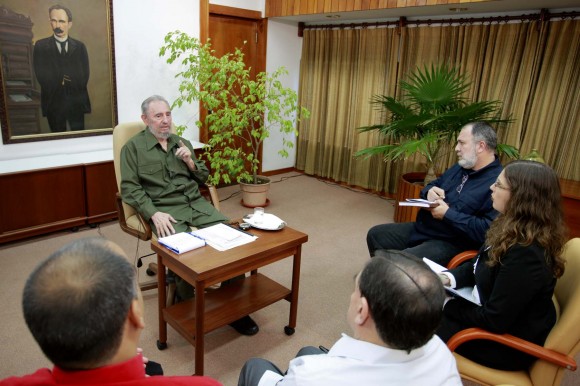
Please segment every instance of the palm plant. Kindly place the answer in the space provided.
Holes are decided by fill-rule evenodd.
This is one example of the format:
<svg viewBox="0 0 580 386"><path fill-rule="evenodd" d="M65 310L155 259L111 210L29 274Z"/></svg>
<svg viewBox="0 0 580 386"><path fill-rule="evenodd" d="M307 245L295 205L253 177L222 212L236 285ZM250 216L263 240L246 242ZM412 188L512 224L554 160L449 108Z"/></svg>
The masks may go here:
<svg viewBox="0 0 580 386"><path fill-rule="evenodd" d="M471 84L464 74L460 74L457 68L442 64L418 68L408 76L408 80L400 81L402 97L398 100L391 96L375 95L370 101L387 115L386 122L369 126L358 128L361 132L378 130L390 143L371 147L358 151L355 156L369 157L375 155L381 155L384 159L393 161L403 159L418 153L425 157L427 168L426 182L435 178L434 164L449 152L442 153L443 148L451 149L461 128L470 122L485 121L493 125L503 125L512 121L500 118L502 110L500 101L482 101L470 102L464 96ZM498 150L513 158L518 156L517 148L503 144L498 146Z"/></svg>

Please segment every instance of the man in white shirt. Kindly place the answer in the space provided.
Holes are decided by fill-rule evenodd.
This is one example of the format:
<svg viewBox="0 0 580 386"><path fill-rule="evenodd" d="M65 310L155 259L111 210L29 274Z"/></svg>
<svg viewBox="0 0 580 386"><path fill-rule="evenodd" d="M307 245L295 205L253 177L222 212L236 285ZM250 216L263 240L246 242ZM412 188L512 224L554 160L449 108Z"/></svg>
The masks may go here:
<svg viewBox="0 0 580 386"><path fill-rule="evenodd" d="M439 278L425 263L408 253L391 250L370 260L356 277L354 291L351 296L347 319L353 333L352 337L344 334L327 353L313 347L308 347L301 350L296 358L291 361L286 375L268 360L251 358L244 366L240 375L238 386L295 385L307 386L376 385L431 385L462 386L454 358L446 346L434 333L440 322L445 294Z"/></svg>

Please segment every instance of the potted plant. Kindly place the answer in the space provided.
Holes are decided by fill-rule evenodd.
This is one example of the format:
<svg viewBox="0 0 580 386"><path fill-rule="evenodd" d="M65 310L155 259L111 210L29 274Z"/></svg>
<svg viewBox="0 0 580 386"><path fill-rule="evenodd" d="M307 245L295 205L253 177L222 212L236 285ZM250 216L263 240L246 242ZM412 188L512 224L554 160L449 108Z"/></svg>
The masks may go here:
<svg viewBox="0 0 580 386"><path fill-rule="evenodd" d="M406 158L416 153L425 157L427 169L424 184L435 179L438 171L434 169L438 159L447 155L448 151L452 150L458 134L463 126L471 122L482 121L497 125L505 125L512 120L500 118L502 102L498 101L469 101L464 95L471 85L465 74L460 74L458 69L445 64L417 67L406 79L400 82L401 95L399 99L385 95L375 95L370 101L385 113L385 122L357 129L363 132L378 131L388 139L388 143L360 150L354 155L363 156L381 155L385 160L395 161ZM515 147L499 143L498 151L516 159L519 154Z"/></svg>
<svg viewBox="0 0 580 386"><path fill-rule="evenodd" d="M279 130L283 135L282 146L277 153L284 157L288 157L288 150L294 146L294 140L298 133L296 128L298 120L309 117L309 111L298 105L298 97L295 91L282 85L280 78L288 73L285 68L281 67L270 73L264 71L257 74L253 79L250 75L250 70L244 63L242 50L238 49L221 57L215 56L209 42L202 44L198 39L178 31L166 34L164 46L160 50L160 56L167 56L167 63L181 62L181 70L176 76L181 82L179 87L180 95L173 103L175 107L198 100L201 107L209 112L203 121L197 120L198 127L206 127L209 133L207 146L204 152L210 166L209 183L216 185L223 181L227 184L235 181L241 184L262 185L269 182L268 178L258 175L260 151L266 138L268 138L272 130ZM262 206L266 204L266 199L265 194L263 199L253 200L243 196L243 203L247 206Z"/></svg>

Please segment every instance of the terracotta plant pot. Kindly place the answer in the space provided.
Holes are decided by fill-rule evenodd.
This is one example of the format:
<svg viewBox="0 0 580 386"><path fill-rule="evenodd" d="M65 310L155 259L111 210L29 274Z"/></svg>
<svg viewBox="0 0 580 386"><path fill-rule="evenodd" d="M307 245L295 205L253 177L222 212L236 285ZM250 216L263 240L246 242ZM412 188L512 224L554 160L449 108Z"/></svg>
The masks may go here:
<svg viewBox="0 0 580 386"><path fill-rule="evenodd" d="M252 208L257 207L265 207L269 205L269 201L267 198L267 194L270 188L270 178L263 176L257 176L260 183L256 184L244 183L241 182L239 185L242 192L242 205L246 207Z"/></svg>

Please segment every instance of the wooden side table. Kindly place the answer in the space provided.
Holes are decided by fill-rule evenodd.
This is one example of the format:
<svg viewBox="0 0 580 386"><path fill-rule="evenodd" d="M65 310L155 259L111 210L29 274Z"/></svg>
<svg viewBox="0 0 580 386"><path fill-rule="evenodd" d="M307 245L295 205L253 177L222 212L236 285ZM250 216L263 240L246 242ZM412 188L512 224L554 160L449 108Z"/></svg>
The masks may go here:
<svg viewBox="0 0 580 386"><path fill-rule="evenodd" d="M254 242L221 252L207 246L179 255L158 244L156 240L151 243L152 249L157 253L159 294L158 298L159 316L159 332L158 349L167 348L167 322L195 347L195 375L204 375L204 334L223 326L283 299L290 302L289 324L283 329L287 335L293 335L296 326L301 255L302 244L308 241L308 235L288 227L279 231L269 231L251 230L259 237ZM192 299L166 308L165 266L170 269L195 287L196 296ZM259 268L291 256L293 257L292 280L291 290L257 272ZM250 276L223 286L206 294L205 288L250 271Z"/></svg>

